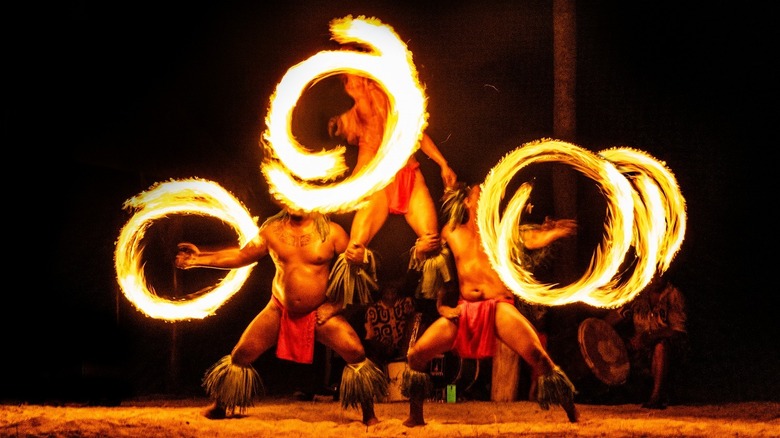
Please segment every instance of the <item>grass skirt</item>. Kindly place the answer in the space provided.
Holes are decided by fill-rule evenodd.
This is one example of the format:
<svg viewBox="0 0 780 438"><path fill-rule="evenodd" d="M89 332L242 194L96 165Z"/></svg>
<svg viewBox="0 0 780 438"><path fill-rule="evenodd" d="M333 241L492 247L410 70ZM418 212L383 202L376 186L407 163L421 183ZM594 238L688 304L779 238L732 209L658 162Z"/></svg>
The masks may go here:
<svg viewBox="0 0 780 438"><path fill-rule="evenodd" d="M389 382L387 377L370 359L366 359L358 364L348 364L344 367L340 387L340 395L341 403L343 408L359 408L366 404L385 399L388 394L388 390Z"/></svg>
<svg viewBox="0 0 780 438"><path fill-rule="evenodd" d="M251 366L246 367L233 364L231 355L226 355L219 360L205 373L202 384L207 393L219 406L223 407L229 412L234 412L237 407L241 414L245 413L247 408L253 405L254 399L262 387L262 382L256 370Z"/></svg>
<svg viewBox="0 0 780 438"><path fill-rule="evenodd" d="M404 397L411 398L415 394L420 395L421 390L424 397L430 396L433 390L433 383L430 374L413 370L407 366L402 375L402 379L400 389L401 393Z"/></svg>
<svg viewBox="0 0 780 438"><path fill-rule="evenodd" d="M561 369L556 366L550 373L538 377L537 389L537 401L540 407L545 410L549 409L550 405L562 405L565 403L573 403L576 392L575 386Z"/></svg>

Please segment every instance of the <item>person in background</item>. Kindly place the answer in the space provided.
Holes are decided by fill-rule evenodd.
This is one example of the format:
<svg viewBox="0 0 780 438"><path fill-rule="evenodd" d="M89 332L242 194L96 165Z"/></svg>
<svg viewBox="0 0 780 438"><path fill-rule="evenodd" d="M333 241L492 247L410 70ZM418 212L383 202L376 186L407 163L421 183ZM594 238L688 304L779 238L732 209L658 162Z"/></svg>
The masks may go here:
<svg viewBox="0 0 780 438"><path fill-rule="evenodd" d="M207 268L234 269L252 264L269 254L276 266L270 301L246 328L230 354L223 357L206 372L202 384L214 402L204 413L207 418L220 419L234 414L236 409L242 414L251 405L262 383L252 364L263 353L275 345L278 358L299 363L312 363L315 340L334 350L346 363L342 375L340 393L342 407L362 408L362 422L371 426L379 421L374 413L374 401L385 397L388 382L381 370L367 358L360 339L353 328L340 313L340 306L326 299L330 270L334 259L345 250L348 240L347 234L341 226L319 213L304 214L283 209L280 213L266 220L255 237L242 247L232 247L215 251L201 251L194 243L179 243L175 263L179 269Z"/></svg>
<svg viewBox="0 0 780 438"><path fill-rule="evenodd" d="M415 311L414 302L411 295L402 290L402 281L388 281L380 287L380 300L367 306L365 313L365 328L366 334L364 342L368 357L381 368L386 366L388 362L399 359L405 359L407 352L403 349L404 337L411 322L411 318Z"/></svg>
<svg viewBox="0 0 780 438"><path fill-rule="evenodd" d="M443 208L448 220L442 231L442 238L452 255L457 276L458 288L443 287L440 291L457 290L459 298L456 308L446 305L443 298L438 309L440 316L408 350L408 366L401 389L410 400L410 416L403 424L410 427L424 425L423 403L430 390L431 378L426 372L429 363L436 356L454 349L460 357L480 359L493 356L497 337L520 355L538 377L536 400L544 410L552 404L562 405L570 422L577 422L578 415L574 402L575 388L562 369L555 364L544 348L533 326L515 307L513 294L502 281L492 266L483 248L476 220L477 201L481 190L479 186L470 187L460 183L445 194ZM545 247L557 240L575 234L576 222L572 220L548 220L542 226L525 226L520 244L526 249L531 250Z"/></svg>
<svg viewBox="0 0 780 438"><path fill-rule="evenodd" d="M629 355L630 365L630 382L644 388L649 380L650 386L649 396L641 407L649 409L665 409L671 392L670 380L677 368L684 363L688 348L687 317L685 298L678 288L670 282L661 274L656 274L652 281L629 303L608 313L604 318L624 338Z"/></svg>

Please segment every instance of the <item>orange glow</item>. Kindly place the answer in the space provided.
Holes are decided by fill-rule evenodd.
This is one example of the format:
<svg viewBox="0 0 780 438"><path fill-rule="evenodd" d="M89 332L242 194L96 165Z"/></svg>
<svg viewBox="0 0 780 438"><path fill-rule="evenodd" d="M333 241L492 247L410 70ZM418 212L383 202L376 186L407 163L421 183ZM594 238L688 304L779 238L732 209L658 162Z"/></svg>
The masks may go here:
<svg viewBox="0 0 780 438"><path fill-rule="evenodd" d="M680 246L685 232L685 203L673 175L662 163L645 153L627 148L615 148L596 154L572 144L554 140L541 140L526 144L504 156L491 170L482 185L482 194L478 202L477 219L485 250L492 264L508 287L525 300L539 304L558 305L580 301L596 307L618 307L632 300L649 282L656 271L665 271ZM598 184L607 204L605 233L601 242L591 259L589 267L580 279L568 285L543 284L520 265L517 251L521 251L518 226L532 188L528 183L522 184L509 201L503 214L499 214L499 206L505 194L505 186L515 173L526 166L543 162L558 162L570 165ZM619 270L632 246L639 262L626 279Z"/></svg>
<svg viewBox="0 0 780 438"><path fill-rule="evenodd" d="M184 179L160 183L126 201L123 208L136 211L122 229L115 248L115 266L119 284L126 298L141 311L151 317L173 321L177 320L200 319L210 315L238 291L249 275L254 265L228 271L220 283L210 292L188 301L172 301L161 298L145 279L142 258L144 248L142 240L146 231L157 219L176 214L191 214L216 217L232 227L238 234L239 245L243 246L258 233L256 221L239 201L216 183L199 179Z"/></svg>
<svg viewBox="0 0 780 438"><path fill-rule="evenodd" d="M418 148L418 142L427 123L426 100L411 54L393 29L374 18L348 16L329 23L333 39L341 44L359 43L370 48L368 52L340 50L320 52L289 69L277 86L271 100L266 120L267 128L264 134L265 158L261 168L273 196L286 206L306 211L318 211L324 213L355 211L375 192L384 188ZM353 73L374 79L389 97L390 105L383 141L375 157L358 172L337 182L332 182L347 170L344 160L345 145L330 151L312 152L296 141L291 131L291 122L294 108L307 86L326 77L343 73Z"/></svg>

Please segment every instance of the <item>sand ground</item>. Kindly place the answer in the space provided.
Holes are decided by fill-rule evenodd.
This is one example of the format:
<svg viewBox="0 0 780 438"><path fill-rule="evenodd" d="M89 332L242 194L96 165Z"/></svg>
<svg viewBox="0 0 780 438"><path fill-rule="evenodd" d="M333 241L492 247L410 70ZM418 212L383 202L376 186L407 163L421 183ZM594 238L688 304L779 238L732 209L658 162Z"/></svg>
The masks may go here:
<svg viewBox="0 0 780 438"><path fill-rule="evenodd" d="M378 403L375 410L381 422L368 427L361 423L360 412L350 409L343 409L338 401L320 398L313 401L298 401L291 398L264 399L249 409L244 416L222 420L208 420L200 412L210 403L204 398L154 399L123 401L117 406L6 404L0 405L0 437L267 437L439 437L549 436L672 437L761 437L780 436L780 402L757 402L670 406L663 410L646 410L637 405L578 405L580 421L574 424L568 422L563 411L556 407L544 411L535 403L527 401L508 402L472 401L453 403L426 403L426 426L407 428L402 423L408 412L408 403L401 401Z"/></svg>

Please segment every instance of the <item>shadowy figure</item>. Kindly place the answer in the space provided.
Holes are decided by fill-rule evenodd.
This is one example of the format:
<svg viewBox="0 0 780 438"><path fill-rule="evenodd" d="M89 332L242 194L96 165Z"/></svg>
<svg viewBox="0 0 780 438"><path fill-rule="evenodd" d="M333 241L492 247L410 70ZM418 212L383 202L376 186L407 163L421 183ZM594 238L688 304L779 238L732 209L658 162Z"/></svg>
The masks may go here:
<svg viewBox="0 0 780 438"><path fill-rule="evenodd" d="M678 368L684 364L688 349L687 317L685 300L683 294L661 274L656 274L652 281L629 303L608 313L604 318L624 338L630 361L630 373L629 384L642 387L650 383L649 397L641 406L650 409L665 409L672 393L671 380ZM646 389L639 388L640 392L646 393Z"/></svg>

